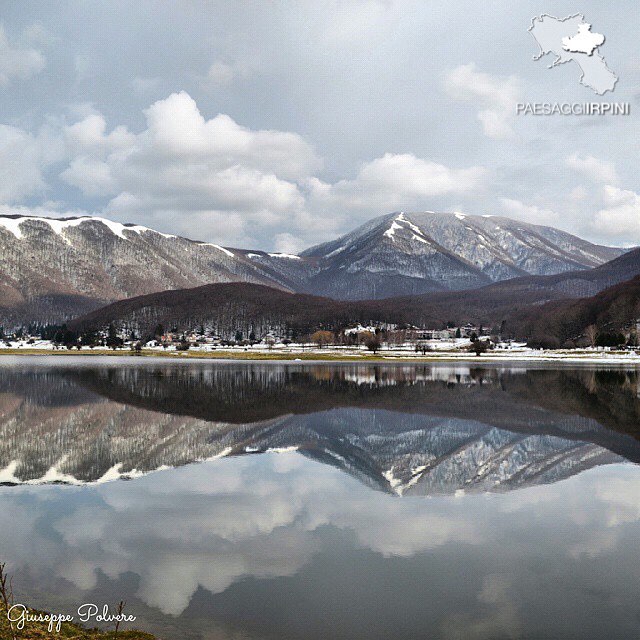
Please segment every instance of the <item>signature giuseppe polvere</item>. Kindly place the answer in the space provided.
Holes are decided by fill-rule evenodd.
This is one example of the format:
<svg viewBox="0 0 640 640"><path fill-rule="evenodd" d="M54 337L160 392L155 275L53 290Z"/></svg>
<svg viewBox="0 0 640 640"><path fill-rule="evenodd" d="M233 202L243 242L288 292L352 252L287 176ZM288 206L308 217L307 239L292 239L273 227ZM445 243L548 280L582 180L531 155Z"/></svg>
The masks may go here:
<svg viewBox="0 0 640 640"><path fill-rule="evenodd" d="M63 623L75 621L77 616L78 621L82 623L92 622L97 623L132 622L136 620L136 616L128 614L111 612L107 604L100 606L93 603L84 603L78 607L76 615L52 613L32 612L24 604L15 604L8 609L7 618L19 630L23 630L28 623L48 623L48 632L59 632Z"/></svg>

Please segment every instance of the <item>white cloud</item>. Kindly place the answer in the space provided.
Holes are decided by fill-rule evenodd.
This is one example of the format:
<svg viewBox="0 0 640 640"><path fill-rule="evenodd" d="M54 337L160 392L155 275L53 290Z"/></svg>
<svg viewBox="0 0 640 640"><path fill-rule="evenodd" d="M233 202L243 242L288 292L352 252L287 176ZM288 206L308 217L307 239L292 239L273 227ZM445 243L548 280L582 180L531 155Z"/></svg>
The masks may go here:
<svg viewBox="0 0 640 640"><path fill-rule="evenodd" d="M12 46L9 41L3 26L0 24L0 86L7 86L13 79L26 79L38 73L44 69L45 65L45 58L41 52L32 48L21 48Z"/></svg>
<svg viewBox="0 0 640 640"><path fill-rule="evenodd" d="M118 191L117 182L112 175L109 160L115 152L127 152L135 143L135 136L124 127L117 127L106 135L106 122L101 114L92 113L73 125L64 128L64 136L68 153L72 159L68 167L61 174L61 178L69 184L78 187L85 195L98 196L105 196Z"/></svg>
<svg viewBox="0 0 640 640"><path fill-rule="evenodd" d="M236 74L233 67L228 64L218 60L211 64L208 70L206 79L207 83L213 86L225 86L231 83Z"/></svg>
<svg viewBox="0 0 640 640"><path fill-rule="evenodd" d="M591 155L581 157L577 154L573 154L564 160L567 166L584 175L594 181L599 183L616 184L618 180L614 162L600 160Z"/></svg>
<svg viewBox="0 0 640 640"><path fill-rule="evenodd" d="M475 63L459 66L452 70L446 75L444 83L446 90L453 98L463 101L477 102L480 109L477 116L482 125L484 134L492 138L507 138L515 135L512 126L516 103L519 101L520 89L520 81L514 76L504 77L496 76L476 70Z"/></svg>
<svg viewBox="0 0 640 640"><path fill-rule="evenodd" d="M534 224L549 225L557 225L560 218L559 214L553 210L533 205L528 205L517 199L505 198L500 198L501 205L506 212L511 217Z"/></svg>
<svg viewBox="0 0 640 640"><path fill-rule="evenodd" d="M411 154L387 154L363 165L355 179L351 180L342 180L330 186L315 179L310 185L314 201L325 205L345 207L351 209L371 211L377 209L379 213L397 209L420 208L421 204L427 204L431 198L445 195L466 193L482 188L487 176L486 171L480 167L453 169L441 164L419 158Z"/></svg>
<svg viewBox="0 0 640 640"><path fill-rule="evenodd" d="M569 200L574 203L583 201L587 198L588 194L587 190L582 186L579 185L573 188L569 194Z"/></svg>
<svg viewBox="0 0 640 640"><path fill-rule="evenodd" d="M593 224L594 228L605 237L609 238L613 241L617 241L627 245L632 245L640 242L640 195L634 191L621 189L611 185L605 185L602 190L602 195L604 207L597 212Z"/></svg>
<svg viewBox="0 0 640 640"><path fill-rule="evenodd" d="M65 127L65 134L72 153L96 153L101 156L112 151L129 148L135 143L135 136L122 126L117 127L106 136L106 122L101 114L91 113L82 120L70 126Z"/></svg>
<svg viewBox="0 0 640 640"><path fill-rule="evenodd" d="M169 226L191 236L213 235L217 238L238 243L252 228L255 234L289 222L294 228L305 222L305 200L296 183L320 168L321 163L310 145L297 134L270 130L254 131L243 127L223 113L206 121L191 96L181 91L155 103L145 113L148 127L138 135L118 126L108 133L104 117L93 113L73 125L65 128L65 137L71 161L61 175L62 179L89 195L112 195L107 212L125 218L142 220L152 225ZM235 220L230 226L227 219Z"/></svg>
<svg viewBox="0 0 640 640"><path fill-rule="evenodd" d="M275 239L275 247L276 251L288 254L296 254L306 248L306 243L301 238L297 237L290 233L286 232L282 233L276 234Z"/></svg>
<svg viewBox="0 0 640 640"><path fill-rule="evenodd" d="M72 160L68 168L60 174L62 179L69 184L77 187L85 194L91 196L105 196L111 194L116 187L116 183L111 174L108 164L99 160L84 155L76 157Z"/></svg>
<svg viewBox="0 0 640 640"><path fill-rule="evenodd" d="M323 164L309 143L295 133L271 130L253 130L242 126L223 113L206 120L189 94L181 91L156 102L145 111L147 126L137 135L121 126L109 131L102 115L90 111L78 122L63 129L70 164L61 172L61 178L87 195L111 197L104 213L125 221L135 221L164 230L235 245L264 244L264 237L275 238L275 249L290 253L320 239L319 234L331 234L358 221L399 208L410 208L430 204L431 197L467 193L483 187L486 171L480 167L452 168L408 154L386 154L363 165L354 179L327 184L316 177Z"/></svg>
<svg viewBox="0 0 640 640"><path fill-rule="evenodd" d="M131 86L139 93L145 93L157 90L162 86L163 82L162 78L157 77L135 76L130 82Z"/></svg>
<svg viewBox="0 0 640 640"><path fill-rule="evenodd" d="M19 128L6 125L0 125L0 165L3 169L0 173L0 202L6 204L16 203L36 193L45 191L47 186L43 174L44 169L62 156L63 151L60 141L48 128L44 128L35 135Z"/></svg>

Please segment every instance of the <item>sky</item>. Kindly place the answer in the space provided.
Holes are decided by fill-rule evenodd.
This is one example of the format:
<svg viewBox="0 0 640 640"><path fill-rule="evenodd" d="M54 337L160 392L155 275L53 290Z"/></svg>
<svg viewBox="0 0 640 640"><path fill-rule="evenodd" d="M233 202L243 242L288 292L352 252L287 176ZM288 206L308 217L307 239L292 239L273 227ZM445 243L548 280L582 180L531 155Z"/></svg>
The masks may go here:
<svg viewBox="0 0 640 640"><path fill-rule="evenodd" d="M640 51L637 46L638 2L500 1L438 3L422 0L278 0L77 1L4 3L0 9L0 212L60 217L88 213L229 246L291 252L337 237L371 218L395 211L459 211L471 214L501 215L560 228L598 243L625 246L640 244L640 194L638 132L640 105ZM598 50L619 79L614 90L601 97L580 83L580 71L574 61L549 69L553 56L534 61L539 48L528 29L534 17L546 13L562 18L579 12L606 41ZM517 102L593 102L629 102L631 113L626 116L516 116Z"/></svg>

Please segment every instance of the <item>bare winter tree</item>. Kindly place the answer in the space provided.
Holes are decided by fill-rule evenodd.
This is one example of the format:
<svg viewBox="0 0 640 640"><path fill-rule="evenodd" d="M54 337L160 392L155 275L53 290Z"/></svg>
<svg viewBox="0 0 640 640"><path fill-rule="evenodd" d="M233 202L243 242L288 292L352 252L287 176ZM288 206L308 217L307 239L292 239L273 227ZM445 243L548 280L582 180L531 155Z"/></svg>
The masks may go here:
<svg viewBox="0 0 640 640"><path fill-rule="evenodd" d="M7 612L14 605L13 584L12 578L8 576L6 569L6 563L2 562L0 565L0 596ZM17 640L17 635L12 621L9 621L12 636L12 640Z"/></svg>
<svg viewBox="0 0 640 640"><path fill-rule="evenodd" d="M318 345L319 349L326 345L332 343L334 339L333 332L320 330L321 331L317 331L311 335L311 340Z"/></svg>
<svg viewBox="0 0 640 640"><path fill-rule="evenodd" d="M368 350L375 353L379 350L381 346L381 342L378 336L373 335L365 341L365 345Z"/></svg>
<svg viewBox="0 0 640 640"><path fill-rule="evenodd" d="M122 616L124 609L126 605L126 601L121 600L118 605L117 610L117 617L115 625L114 637L117 637L118 635L120 623L120 617Z"/></svg>
<svg viewBox="0 0 640 640"><path fill-rule="evenodd" d="M584 333L585 337L589 343L592 347L596 346L598 335L598 331L596 325L592 324L587 326Z"/></svg>

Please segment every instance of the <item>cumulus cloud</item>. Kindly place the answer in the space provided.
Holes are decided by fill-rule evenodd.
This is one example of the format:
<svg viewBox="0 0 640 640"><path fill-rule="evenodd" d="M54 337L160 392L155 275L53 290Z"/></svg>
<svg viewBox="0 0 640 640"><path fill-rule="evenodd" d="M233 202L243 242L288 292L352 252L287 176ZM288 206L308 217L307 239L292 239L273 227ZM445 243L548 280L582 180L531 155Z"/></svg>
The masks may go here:
<svg viewBox="0 0 640 640"><path fill-rule="evenodd" d="M101 114L90 114L81 121L65 128L67 140L72 151L94 153L102 155L117 149L125 149L134 143L135 137L123 127L117 127L106 136L106 122Z"/></svg>
<svg viewBox="0 0 640 640"><path fill-rule="evenodd" d="M41 52L32 48L20 48L14 46L10 43L4 28L1 24L0 26L0 86L6 87L13 80L26 79L38 73L44 69L45 65L45 58Z"/></svg>
<svg viewBox="0 0 640 640"><path fill-rule="evenodd" d="M363 165L354 180L342 180L330 185L315 180L309 183L313 201L334 207L339 206L350 209L371 210L377 207L380 212L405 208L420 208L421 204L427 204L432 197L470 192L482 188L488 173L481 167L454 169L441 164L419 158L411 154L397 154L387 153L383 156Z"/></svg>
<svg viewBox="0 0 640 640"><path fill-rule="evenodd" d="M477 103L480 107L477 116L481 123L485 135L492 138L508 138L514 135L512 125L516 104L519 100L520 90L520 82L515 76L501 77L478 71L474 63L456 67L446 75L444 83L445 88L452 97L457 100Z"/></svg>
<svg viewBox="0 0 640 640"><path fill-rule="evenodd" d="M558 213L550 209L533 205L528 205L517 199L505 198L501 198L500 201L503 208L507 214L511 217L534 224L549 225L557 224L560 217Z"/></svg>
<svg viewBox="0 0 640 640"><path fill-rule="evenodd" d="M68 167L61 174L61 178L69 184L77 187L87 195L105 196L117 192L117 183L111 172L109 160L117 152L125 152L135 144L135 136L124 127L119 126L109 133L106 133L106 122L102 115L93 113L73 125L65 127L64 136L69 156L72 158Z"/></svg>
<svg viewBox="0 0 640 640"><path fill-rule="evenodd" d="M452 168L408 154L386 154L363 165L354 179L327 183L317 177L323 162L304 138L292 132L269 130L253 130L239 124L228 115L220 114L208 119L203 116L194 100L184 91L158 101L145 110L146 129L135 134L122 126L109 131L103 115L90 112L74 124L64 127L64 138L70 163L60 174L62 179L88 195L109 198L104 213L125 221L134 221L189 236L235 245L263 244L266 237L280 251L291 253L319 239L319 233L329 234L344 230L341 226L386 213L391 209L417 207L428 204L434 196L468 193L481 188L486 178L486 171L480 167Z"/></svg>
<svg viewBox="0 0 640 640"><path fill-rule="evenodd" d="M155 103L145 111L147 128L138 135L118 126L108 133L104 117L93 114L64 129L71 162L61 175L62 179L89 195L112 196L106 212L175 228L192 236L215 231L217 235L226 227L229 232L223 240L238 240L251 226L272 227L290 220L294 227L304 222L305 200L296 182L320 168L321 162L310 145L298 134L271 130L253 131L240 125L227 115L221 114L207 120L200 112L194 100L183 91ZM233 232L226 223L234 219Z"/></svg>
<svg viewBox="0 0 640 640"><path fill-rule="evenodd" d="M591 155L581 157L577 154L573 154L564 160L567 166L584 175L594 181L599 183L614 184L618 183L618 178L615 167L613 162L598 159Z"/></svg>
<svg viewBox="0 0 640 640"><path fill-rule="evenodd" d="M602 190L603 207L596 213L593 224L594 228L604 236L629 246L640 242L640 195L634 191L621 189L611 185L605 185Z"/></svg>
<svg viewBox="0 0 640 640"><path fill-rule="evenodd" d="M0 125L0 165L3 169L0 173L0 203L9 204L21 202L27 197L39 192L44 192L47 187L44 175L45 169L63 156L63 150L58 137L51 132L48 128L44 128L36 134L32 134L22 129L6 125Z"/></svg>

